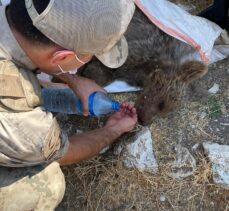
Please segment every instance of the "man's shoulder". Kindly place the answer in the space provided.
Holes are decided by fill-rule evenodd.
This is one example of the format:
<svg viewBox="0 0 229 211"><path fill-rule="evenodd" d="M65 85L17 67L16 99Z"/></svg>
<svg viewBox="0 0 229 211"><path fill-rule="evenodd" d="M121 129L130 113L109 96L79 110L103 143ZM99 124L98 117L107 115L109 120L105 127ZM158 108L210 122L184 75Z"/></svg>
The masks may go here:
<svg viewBox="0 0 229 211"><path fill-rule="evenodd" d="M2 74L7 75L5 74L9 75L12 75L13 73L18 75L19 68L13 61L5 59L0 59L0 75L4 75Z"/></svg>
<svg viewBox="0 0 229 211"><path fill-rule="evenodd" d="M0 98L3 97L24 97L23 87L21 86L20 77L20 71L19 69L12 61L8 60L0 60L0 77L1 85L0 94Z"/></svg>
<svg viewBox="0 0 229 211"><path fill-rule="evenodd" d="M19 67L13 62L9 60L0 60L0 102L11 110L20 111L26 111L31 110L35 107L41 105L41 92L39 83L35 75L30 71Z"/></svg>

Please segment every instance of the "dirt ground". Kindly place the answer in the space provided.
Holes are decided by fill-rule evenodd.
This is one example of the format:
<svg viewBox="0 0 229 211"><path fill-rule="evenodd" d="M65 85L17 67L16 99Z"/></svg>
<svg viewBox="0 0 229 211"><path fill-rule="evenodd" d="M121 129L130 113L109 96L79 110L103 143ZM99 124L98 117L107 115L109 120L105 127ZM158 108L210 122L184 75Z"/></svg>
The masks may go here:
<svg viewBox="0 0 229 211"><path fill-rule="evenodd" d="M215 142L229 145L229 58L210 66L208 74L201 79L190 86L187 96L187 100L180 109L170 114L165 118L155 118L150 128L154 142L154 151L159 167L159 171L156 175L152 175L134 170L129 170L124 168L119 157L113 155L112 148L104 154L79 164L63 168L63 171L66 177L66 193L64 199L59 208L61 210L73 211L74 210L91 211L100 210L98 211L156 210L215 210L224 211L229 210L229 190L213 185L211 167L203 153L193 153L192 149L193 145L207 141ZM187 147L197 160L197 169L193 176L191 176L184 180L178 181L171 178L167 175L171 162L173 162L176 156L174 148L178 143L185 147ZM77 132L100 127L104 124L106 118L94 119L96 118L90 118L59 116L63 126L70 134ZM111 97L121 100L135 101L137 94L127 93L113 96ZM121 141L128 140L142 126L138 125L135 130L119 139L116 144ZM219 85L219 93L212 95L207 92L215 83Z"/></svg>

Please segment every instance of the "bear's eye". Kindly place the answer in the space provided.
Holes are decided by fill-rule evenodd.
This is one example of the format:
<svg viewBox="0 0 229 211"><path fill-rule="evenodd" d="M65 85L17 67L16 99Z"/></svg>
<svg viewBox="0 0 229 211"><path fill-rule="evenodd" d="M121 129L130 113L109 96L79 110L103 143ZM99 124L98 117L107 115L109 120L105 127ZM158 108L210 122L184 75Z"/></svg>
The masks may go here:
<svg viewBox="0 0 229 211"><path fill-rule="evenodd" d="M159 110L162 111L163 110L165 106L165 102L163 101L161 101L158 105Z"/></svg>

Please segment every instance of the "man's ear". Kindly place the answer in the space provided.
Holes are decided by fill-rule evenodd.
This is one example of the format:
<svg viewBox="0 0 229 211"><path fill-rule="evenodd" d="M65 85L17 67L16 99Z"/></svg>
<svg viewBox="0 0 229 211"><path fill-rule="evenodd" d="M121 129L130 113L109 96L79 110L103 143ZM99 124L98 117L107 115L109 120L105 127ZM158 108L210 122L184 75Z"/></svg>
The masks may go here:
<svg viewBox="0 0 229 211"><path fill-rule="evenodd" d="M190 62L185 62L185 63L181 65L178 75L178 76L182 82L189 83L202 77L208 72L208 67L204 63L197 61L188 61Z"/></svg>
<svg viewBox="0 0 229 211"><path fill-rule="evenodd" d="M64 62L70 58L73 58L71 57L75 55L76 54L72 51L66 50L60 50L62 51L57 51L52 55L51 62L52 65L56 66Z"/></svg>

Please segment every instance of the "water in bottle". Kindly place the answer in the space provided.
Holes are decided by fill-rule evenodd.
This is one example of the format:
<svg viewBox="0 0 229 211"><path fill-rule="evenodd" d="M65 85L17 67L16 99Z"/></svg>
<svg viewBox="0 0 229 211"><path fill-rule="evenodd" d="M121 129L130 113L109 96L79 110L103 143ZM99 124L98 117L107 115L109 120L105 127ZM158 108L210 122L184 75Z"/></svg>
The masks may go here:
<svg viewBox="0 0 229 211"><path fill-rule="evenodd" d="M63 89L45 88L42 89L43 106L47 111L54 112L69 114L73 114L82 115L82 104L80 100L71 89L67 88ZM119 110L119 103L116 101L111 100L105 93L101 92L95 92L90 95L88 102L89 115L94 116L99 116L110 113L110 112Z"/></svg>

